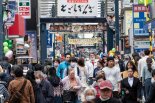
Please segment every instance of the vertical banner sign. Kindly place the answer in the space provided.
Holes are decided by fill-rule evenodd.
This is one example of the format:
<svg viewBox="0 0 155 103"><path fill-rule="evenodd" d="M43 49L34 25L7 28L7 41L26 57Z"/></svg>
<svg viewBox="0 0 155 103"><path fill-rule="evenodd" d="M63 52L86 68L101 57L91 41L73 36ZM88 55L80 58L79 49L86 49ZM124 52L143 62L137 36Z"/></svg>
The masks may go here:
<svg viewBox="0 0 155 103"><path fill-rule="evenodd" d="M53 43L54 39L53 41L54 36L53 38L54 34L51 34L49 31L47 34L47 58L52 58L53 56Z"/></svg>
<svg viewBox="0 0 155 103"><path fill-rule="evenodd" d="M31 43L29 43L30 47L30 52L29 56L33 57L33 60L37 61L37 35L35 31L28 31L27 33L28 37L28 41Z"/></svg>
<svg viewBox="0 0 155 103"><path fill-rule="evenodd" d="M57 12L58 16L74 16L74 17L76 16L81 17L79 16L85 17L83 16L88 17L86 16L91 17L89 16L96 17L98 14L98 0L58 0L57 3L58 1L57 9L58 7L57 11L58 10Z"/></svg>
<svg viewBox="0 0 155 103"><path fill-rule="evenodd" d="M31 1L29 0L18 0L18 14L25 18L26 19L30 19L31 17Z"/></svg>
<svg viewBox="0 0 155 103"><path fill-rule="evenodd" d="M148 31L143 28L145 24L146 20L146 17L147 7L143 5L133 5L133 32L134 36L149 36L149 33L147 32Z"/></svg>

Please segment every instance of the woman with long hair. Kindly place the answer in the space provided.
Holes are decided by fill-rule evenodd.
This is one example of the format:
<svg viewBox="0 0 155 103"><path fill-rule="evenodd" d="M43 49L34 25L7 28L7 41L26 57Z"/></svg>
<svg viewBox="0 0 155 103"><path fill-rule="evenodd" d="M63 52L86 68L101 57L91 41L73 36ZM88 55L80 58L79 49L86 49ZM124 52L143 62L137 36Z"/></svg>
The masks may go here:
<svg viewBox="0 0 155 103"><path fill-rule="evenodd" d="M126 69L123 73L122 71L122 78L127 78L128 76L128 69L132 69L134 73L133 75L135 75L133 76L138 78L138 71L133 61L128 61L128 63L126 65Z"/></svg>
<svg viewBox="0 0 155 103"><path fill-rule="evenodd" d="M60 79L56 74L56 69L53 67L51 67L48 72L48 81L50 82L54 89L53 88L54 92L53 90L54 98L54 103L62 103L62 96L61 98L62 94L63 88L62 89L63 86L60 80Z"/></svg>

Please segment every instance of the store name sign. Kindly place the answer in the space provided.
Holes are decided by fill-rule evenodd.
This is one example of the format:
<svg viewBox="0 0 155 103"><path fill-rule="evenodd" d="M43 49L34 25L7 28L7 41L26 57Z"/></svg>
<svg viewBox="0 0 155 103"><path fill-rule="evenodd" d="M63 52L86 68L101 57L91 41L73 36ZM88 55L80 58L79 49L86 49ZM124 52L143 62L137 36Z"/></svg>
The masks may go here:
<svg viewBox="0 0 155 103"><path fill-rule="evenodd" d="M30 19L31 17L31 1L29 0L18 0L18 14L25 18L26 19Z"/></svg>
<svg viewBox="0 0 155 103"><path fill-rule="evenodd" d="M97 17L98 13L98 2L95 0L58 0L57 3L58 1L57 7L58 5L57 9L58 7L57 12L58 16L63 16L67 17L65 16L74 17Z"/></svg>

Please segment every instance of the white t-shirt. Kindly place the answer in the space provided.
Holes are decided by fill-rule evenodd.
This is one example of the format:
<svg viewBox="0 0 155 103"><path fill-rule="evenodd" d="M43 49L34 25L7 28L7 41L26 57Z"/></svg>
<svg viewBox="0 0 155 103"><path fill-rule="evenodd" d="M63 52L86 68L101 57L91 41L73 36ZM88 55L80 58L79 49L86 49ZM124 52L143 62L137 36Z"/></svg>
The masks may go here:
<svg viewBox="0 0 155 103"><path fill-rule="evenodd" d="M88 73L88 77L93 77L93 74L94 70L97 66L97 61L99 60L95 59L94 62L94 66L91 61L91 60L86 62L85 64L87 68Z"/></svg>
<svg viewBox="0 0 155 103"><path fill-rule="evenodd" d="M120 70L121 69L116 66L115 66L111 68L107 67L104 67L103 70L105 73L106 80L110 80L113 85L113 91L118 91L118 81L119 83L122 79L120 71Z"/></svg>

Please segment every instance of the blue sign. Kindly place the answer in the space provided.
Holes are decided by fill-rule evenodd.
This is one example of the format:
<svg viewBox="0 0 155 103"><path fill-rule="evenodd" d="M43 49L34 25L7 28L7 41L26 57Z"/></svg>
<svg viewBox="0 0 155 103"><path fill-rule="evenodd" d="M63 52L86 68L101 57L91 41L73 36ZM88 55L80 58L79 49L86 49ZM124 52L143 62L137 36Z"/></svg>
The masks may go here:
<svg viewBox="0 0 155 103"><path fill-rule="evenodd" d="M146 17L145 12L139 11L141 12L135 11L133 9L133 29L134 27L133 32L134 36L149 36L149 32L148 34L147 30L144 29L144 26L146 21ZM138 5L133 5L136 6Z"/></svg>
<svg viewBox="0 0 155 103"><path fill-rule="evenodd" d="M53 33L52 35L49 31L47 34L47 48L52 48L52 43L53 45L52 38L53 40L52 36L53 38Z"/></svg>

